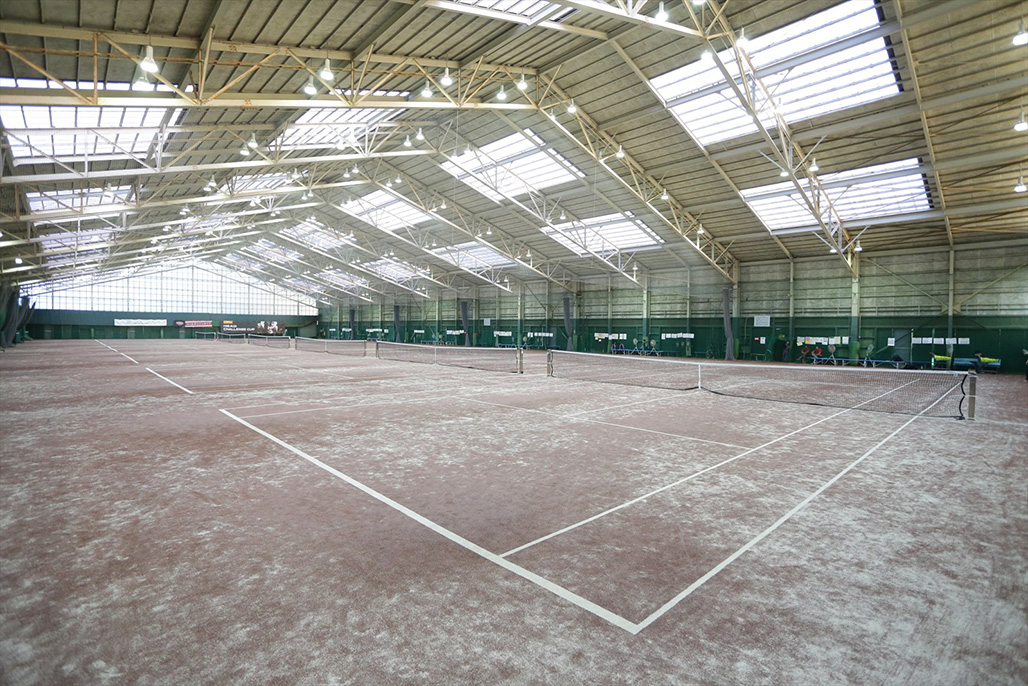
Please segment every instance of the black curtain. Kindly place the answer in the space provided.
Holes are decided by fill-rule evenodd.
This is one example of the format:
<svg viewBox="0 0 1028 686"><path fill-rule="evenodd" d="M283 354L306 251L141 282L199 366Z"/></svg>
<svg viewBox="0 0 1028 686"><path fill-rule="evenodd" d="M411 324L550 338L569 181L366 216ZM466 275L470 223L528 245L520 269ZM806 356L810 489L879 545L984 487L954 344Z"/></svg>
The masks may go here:
<svg viewBox="0 0 1028 686"><path fill-rule="evenodd" d="M465 330L465 345L470 347L470 330L468 308L468 301L461 301L460 306L460 312L464 330Z"/></svg>
<svg viewBox="0 0 1028 686"><path fill-rule="evenodd" d="M394 342L400 342L400 306L394 304Z"/></svg>
<svg viewBox="0 0 1028 686"><path fill-rule="evenodd" d="M563 297L563 311L564 325L567 335L567 344L566 348L569 352L574 350L574 346L572 322L569 297Z"/></svg>
<svg viewBox="0 0 1028 686"><path fill-rule="evenodd" d="M356 339L356 308L350 308L349 313L349 322L350 334L349 339Z"/></svg>
<svg viewBox="0 0 1028 686"><path fill-rule="evenodd" d="M730 301L731 295L731 289L726 288L722 290L723 318L726 345L725 360L735 360L734 351L734 338L732 329Z"/></svg>

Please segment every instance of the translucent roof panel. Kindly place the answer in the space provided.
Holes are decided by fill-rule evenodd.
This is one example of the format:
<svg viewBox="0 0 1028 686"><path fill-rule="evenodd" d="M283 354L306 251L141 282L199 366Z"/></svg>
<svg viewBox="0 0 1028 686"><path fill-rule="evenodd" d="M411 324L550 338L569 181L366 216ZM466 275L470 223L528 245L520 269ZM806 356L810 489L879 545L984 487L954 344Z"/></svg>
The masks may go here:
<svg viewBox="0 0 1028 686"><path fill-rule="evenodd" d="M220 259L229 264L234 268L244 270L261 271L266 265L255 259L234 253L225 255Z"/></svg>
<svg viewBox="0 0 1028 686"><path fill-rule="evenodd" d="M541 231L581 257L590 254L607 255L618 251L658 245L665 242L643 222L627 212L601 216L559 224L553 228L543 227Z"/></svg>
<svg viewBox="0 0 1028 686"><path fill-rule="evenodd" d="M132 192L132 186L115 186L117 187L77 189L57 189L43 193L33 191L25 193L30 209L34 212L52 210L75 210L112 204L129 202Z"/></svg>
<svg viewBox="0 0 1028 686"><path fill-rule="evenodd" d="M293 181L287 173L271 173L267 174L236 176L225 183L218 189L222 193L227 194L278 188L290 185Z"/></svg>
<svg viewBox="0 0 1028 686"><path fill-rule="evenodd" d="M514 261L491 248L474 241L433 249L432 253L458 267L474 271L480 271L513 265Z"/></svg>
<svg viewBox="0 0 1028 686"><path fill-rule="evenodd" d="M283 284L301 293L308 294L322 291L323 287L316 283L300 277L290 277L282 279Z"/></svg>
<svg viewBox="0 0 1028 686"><path fill-rule="evenodd" d="M376 227L389 232L394 232L399 229L413 226L433 219L433 217L410 204L396 195L379 189L365 196L356 197L343 205L344 209L349 212Z"/></svg>
<svg viewBox="0 0 1028 686"><path fill-rule="evenodd" d="M556 151L545 147L545 142L530 129L526 129L524 134L516 133L474 150L469 150L443 163L443 169L484 195L498 202L505 197L516 197L586 176Z"/></svg>
<svg viewBox="0 0 1028 686"><path fill-rule="evenodd" d="M352 234L345 235L316 221L306 220L307 221L285 229L281 233L307 245L324 250L336 248L352 243Z"/></svg>
<svg viewBox="0 0 1028 686"><path fill-rule="evenodd" d="M306 111L281 134L273 146L279 144L285 149L334 147L341 139L345 141L361 136L367 129L400 116L405 110L399 109L324 108L313 108Z"/></svg>
<svg viewBox="0 0 1028 686"><path fill-rule="evenodd" d="M384 258L369 263L365 263L364 267L388 279L395 281L404 281L415 277L428 275L427 271L405 262L394 258Z"/></svg>
<svg viewBox="0 0 1028 686"><path fill-rule="evenodd" d="M820 180L829 199L842 221L857 221L874 217L925 211L931 208L926 184L917 159L910 159L821 176ZM770 231L808 226L814 228L816 217L790 181L742 191L743 199ZM809 183L804 178L799 184L806 191Z"/></svg>
<svg viewBox="0 0 1028 686"><path fill-rule="evenodd" d="M253 244L246 246L245 250L255 253L267 261L280 264L295 261L303 257L302 253L280 246L269 240L262 238Z"/></svg>
<svg viewBox="0 0 1028 686"><path fill-rule="evenodd" d="M839 5L777 30L749 40L746 52L785 122L799 121L899 94L899 88L884 38L876 37L842 49L833 50L831 46L860 33L879 27L880 22L873 0L849 0ZM756 124L729 86L713 60L701 59L651 80L652 85L668 104L682 125L704 146L757 132ZM767 130L778 125L764 90L757 88L755 95L759 120ZM732 75L740 73L733 48L718 52L718 56ZM826 53L819 57L794 60L798 56L818 49Z"/></svg>
<svg viewBox="0 0 1028 686"><path fill-rule="evenodd" d="M362 288L368 286L370 282L365 278L337 269L323 271L317 274L317 278L343 288Z"/></svg>
<svg viewBox="0 0 1028 686"><path fill-rule="evenodd" d="M560 5L539 0L455 0L460 4L531 18L535 18L541 15L546 19L555 20L562 18L574 10L562 9Z"/></svg>
<svg viewBox="0 0 1028 686"><path fill-rule="evenodd" d="M5 130L15 161L32 158L52 157L113 155L119 157L129 157L128 153L147 154L169 109L161 107L80 107L24 105L0 105L0 122ZM172 111L171 124L177 123L182 114L181 108Z"/></svg>
<svg viewBox="0 0 1028 686"><path fill-rule="evenodd" d="M45 250L52 250L73 248L77 250L86 250L93 249L101 244L106 244L110 239L113 233L112 229L98 229L94 230L81 230L73 232L56 232L48 234L42 239L41 244Z"/></svg>

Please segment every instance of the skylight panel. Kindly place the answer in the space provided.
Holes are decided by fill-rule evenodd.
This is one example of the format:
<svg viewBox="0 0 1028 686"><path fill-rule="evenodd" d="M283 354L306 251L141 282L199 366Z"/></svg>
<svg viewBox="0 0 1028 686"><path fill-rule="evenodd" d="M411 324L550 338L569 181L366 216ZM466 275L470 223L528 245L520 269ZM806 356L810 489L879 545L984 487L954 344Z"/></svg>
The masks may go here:
<svg viewBox="0 0 1028 686"><path fill-rule="evenodd" d="M460 4L531 18L538 16L541 12L549 16L561 6L552 3L539 0L455 0Z"/></svg>
<svg viewBox="0 0 1028 686"><path fill-rule="evenodd" d="M323 271L317 274L317 277L338 287L355 289L367 287L370 283L367 279L338 269L332 269Z"/></svg>
<svg viewBox="0 0 1028 686"><path fill-rule="evenodd" d="M896 95L899 88L884 39L880 35L844 49L832 50L830 46L881 26L873 0L850 0L795 23L751 40L746 53L775 101L773 108L760 88L756 89L755 102L761 124L768 129L776 127L775 107L786 122L800 121ZM651 80L652 84L684 127L704 146L756 132L758 127L736 96L713 61L699 60ZM731 74L739 74L734 49L719 51L718 56ZM807 60L802 59L803 54L818 50L829 53Z"/></svg>
<svg viewBox="0 0 1028 686"><path fill-rule="evenodd" d="M281 233L307 245L324 250L328 250L352 243L352 234L344 235L317 222L309 220L301 224L284 229Z"/></svg>
<svg viewBox="0 0 1028 686"><path fill-rule="evenodd" d="M542 149L546 143L531 130L526 128L525 135L516 133L484 146L477 150L470 150L442 164L444 170L494 201L499 202L505 197L516 197L581 178L585 175L561 155L551 148Z"/></svg>
<svg viewBox="0 0 1028 686"><path fill-rule="evenodd" d="M281 134L274 145L281 145L283 149L334 147L340 140L349 141L364 134L366 130L379 124L393 120L403 114L404 110L400 109L344 108L312 108L305 112Z"/></svg>
<svg viewBox="0 0 1028 686"><path fill-rule="evenodd" d="M243 270L260 271L266 266L263 263L255 259L241 255L237 253L233 253L222 256L221 260L228 263L234 268Z"/></svg>
<svg viewBox="0 0 1028 686"><path fill-rule="evenodd" d="M219 188L219 192L226 194L275 189L290 185L293 181L287 173L271 173L267 174L236 176L229 180Z"/></svg>
<svg viewBox="0 0 1028 686"><path fill-rule="evenodd" d="M127 159L131 154L144 154L148 152L168 111L165 107L104 107L100 108L26 105L0 105L0 122L5 130L15 163L42 160L48 157L85 157L108 156ZM175 124L182 116L182 109L173 109L171 123ZM64 129L61 131L46 131L42 129Z"/></svg>
<svg viewBox="0 0 1028 686"><path fill-rule="evenodd" d="M262 238L255 243L248 246L245 249L262 257L267 261L279 264L298 260L303 257L302 253L280 246L269 240Z"/></svg>
<svg viewBox="0 0 1028 686"><path fill-rule="evenodd" d="M36 212L50 210L74 210L111 204L129 202L132 192L132 186L119 186L115 187L79 189L59 189L43 193L34 191L25 193L31 211Z"/></svg>
<svg viewBox="0 0 1028 686"><path fill-rule="evenodd" d="M77 250L86 250L94 248L98 245L107 243L113 234L113 229L98 229L96 230L81 230L73 232L57 232L46 235L41 242L44 250L53 250L73 248Z"/></svg>
<svg viewBox="0 0 1028 686"><path fill-rule="evenodd" d="M589 254L606 255L620 251L658 245L664 242L650 227L627 212L623 214L618 213L558 224L553 227L543 227L541 231L581 257Z"/></svg>
<svg viewBox="0 0 1028 686"><path fill-rule="evenodd" d="M364 267L392 281L402 281L411 279L420 276L427 276L428 272L425 270L398 259L394 258L385 258L364 264Z"/></svg>
<svg viewBox="0 0 1028 686"><path fill-rule="evenodd" d="M320 292L324 289L321 285L301 277L290 277L282 279L282 284L306 295L315 292Z"/></svg>
<svg viewBox="0 0 1028 686"><path fill-rule="evenodd" d="M924 179L917 158L820 176L820 180L829 199L842 221L857 221L874 217L895 215L930 210L930 204ZM771 232L789 228L814 227L816 220L799 193L790 181L741 191L743 199ZM808 187L806 179L801 179L800 184L806 192Z"/></svg>
<svg viewBox="0 0 1028 686"><path fill-rule="evenodd" d="M458 267L474 271L480 271L495 268L512 266L514 261L491 248L474 241L433 249L432 253Z"/></svg>
<svg viewBox="0 0 1028 686"><path fill-rule="evenodd" d="M380 229L390 232L394 232L399 229L411 227L433 219L433 217L394 195L385 191L379 190L366 195L352 199L342 206L346 211Z"/></svg>

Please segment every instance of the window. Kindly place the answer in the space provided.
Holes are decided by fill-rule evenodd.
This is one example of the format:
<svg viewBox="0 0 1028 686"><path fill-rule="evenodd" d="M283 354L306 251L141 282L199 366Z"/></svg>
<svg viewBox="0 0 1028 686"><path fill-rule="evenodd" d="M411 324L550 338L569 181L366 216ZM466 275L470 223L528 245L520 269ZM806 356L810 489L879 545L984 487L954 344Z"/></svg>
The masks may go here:
<svg viewBox="0 0 1028 686"><path fill-rule="evenodd" d="M295 122L289 125L272 146L281 145L283 149L319 148L334 147L341 141L350 146L356 146L360 137L369 129L379 124L393 120L405 112L402 109L341 108L312 108L303 113ZM407 96L405 92L375 92L374 95L384 95Z"/></svg>
<svg viewBox="0 0 1028 686"><path fill-rule="evenodd" d="M400 282L421 276L429 276L428 271L395 258L384 258L369 263L365 263L364 267L391 281Z"/></svg>
<svg viewBox="0 0 1028 686"><path fill-rule="evenodd" d="M875 32L880 22L873 0L850 0L801 21L752 39L746 53L786 122L804 120L899 94L899 88L884 38ZM704 146L757 132L756 124L728 85L714 61L702 59L651 80L652 84L684 127ZM768 129L778 126L763 90L757 88L755 102L761 124ZM734 49L730 48L717 53L730 74L739 75ZM804 58L811 51L826 53L818 57ZM858 44L842 48L844 39ZM868 35L867 41L853 38L862 34Z"/></svg>
<svg viewBox="0 0 1028 686"><path fill-rule="evenodd" d="M50 210L78 210L89 207L96 207L111 204L129 203L132 193L132 186L118 186L114 187L75 189L57 189L45 192L27 192L26 196L30 209L34 212Z"/></svg>

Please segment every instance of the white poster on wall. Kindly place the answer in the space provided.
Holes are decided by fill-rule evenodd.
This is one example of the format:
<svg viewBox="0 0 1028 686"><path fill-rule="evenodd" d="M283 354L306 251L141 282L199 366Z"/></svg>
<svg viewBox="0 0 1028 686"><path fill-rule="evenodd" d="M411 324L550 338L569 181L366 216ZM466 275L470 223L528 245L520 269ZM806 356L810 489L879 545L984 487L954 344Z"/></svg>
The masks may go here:
<svg viewBox="0 0 1028 686"><path fill-rule="evenodd" d="M767 328L771 326L771 315L755 315L754 320L753 326L756 328Z"/></svg>

